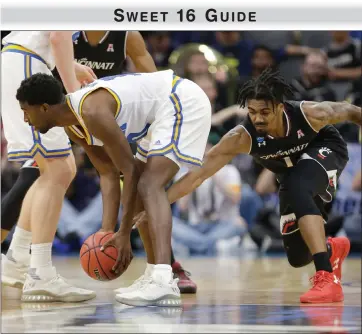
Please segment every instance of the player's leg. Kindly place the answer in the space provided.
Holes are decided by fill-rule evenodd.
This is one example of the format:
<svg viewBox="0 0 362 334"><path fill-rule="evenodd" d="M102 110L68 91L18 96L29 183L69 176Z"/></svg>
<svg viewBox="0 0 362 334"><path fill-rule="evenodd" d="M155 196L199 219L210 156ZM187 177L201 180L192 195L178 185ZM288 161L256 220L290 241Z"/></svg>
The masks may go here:
<svg viewBox="0 0 362 334"><path fill-rule="evenodd" d="M15 99L16 91L23 79L30 76L34 73L41 72L51 74L45 63L37 57L27 53L11 53L2 54L2 64L6 71L2 75L2 80L7 77L10 84L6 90L1 92L9 102L6 106L3 116L5 133L8 143L8 156L10 160L25 160L29 158L34 158L39 166L40 176L30 188L24 199L18 222L18 227L26 231L31 231L31 247L30 268L25 282L24 282L22 299L26 301L77 301L86 300L94 297L94 293L91 291L74 288L63 281L52 266L51 257L51 249L65 192L73 178L76 170L69 140L62 128L55 128L48 131L45 135L41 135L25 122L23 113ZM19 262L19 267L29 267L29 263L25 259ZM15 247L25 249L25 245ZM25 242L25 234L23 240Z"/></svg>
<svg viewBox="0 0 362 334"><path fill-rule="evenodd" d="M22 301L58 301L75 302L87 300L95 297L94 292L87 290L74 287L64 281L62 277L56 274L56 270L53 266L51 257L52 245L56 230L65 193L76 173L76 168L73 154L69 154L67 157L53 158L44 157L38 153L35 157L40 169L40 176L33 186L34 190L32 198L26 197L24 200L24 206L31 205L31 214L30 212L32 235L31 255L29 272L24 285ZM43 139L45 147L51 147L51 144Z"/></svg>
<svg viewBox="0 0 362 334"><path fill-rule="evenodd" d="M39 170L34 160L29 160L24 164L20 170L19 175L15 183L8 193L2 198L1 205L1 220L2 224L1 233L1 242L3 242L9 233L16 224L20 213L22 203L25 196L27 192L31 186L36 180L39 176ZM16 237L16 231L15 234Z"/></svg>
<svg viewBox="0 0 362 334"><path fill-rule="evenodd" d="M24 281L24 273L27 272L30 261L30 246L32 236L30 230L30 224L28 223L25 225L16 227L6 256L2 256L2 280L4 284L17 287L22 288ZM27 192L39 176L39 170L34 160L28 160L20 170L19 176L11 190L6 195L2 200L1 206L2 236L2 240L3 242L7 235L16 224L20 215L22 204ZM29 210L26 214L30 214Z"/></svg>
<svg viewBox="0 0 362 334"><path fill-rule="evenodd" d="M148 282L151 276L155 262L151 239L148 230L148 225L143 224L138 227L139 234L143 243L146 255L147 262L145 272L129 286L124 288L120 288L113 291L117 294L129 293L137 290L141 288L144 284ZM136 160L136 164L141 174L142 174L146 165L146 159L142 159L141 161L139 156ZM142 201L138 193L137 196L135 214L144 210Z"/></svg>
<svg viewBox="0 0 362 334"><path fill-rule="evenodd" d="M141 286L146 282L147 282L154 268L155 260L150 233L147 225L141 225L138 229L146 253L147 261L146 268L144 274L139 278L129 287L116 289L114 293L120 294L137 290ZM171 265L174 276L179 279L178 286L181 293L196 293L197 286L190 278L190 273L184 270L181 264L176 261L171 247ZM141 175L145 168L147 160L146 156L141 152L147 152L149 147L148 139L144 138L141 142L142 148L135 152L137 166ZM136 212L140 212L144 210L144 207L141 199L138 193L137 198L137 205Z"/></svg>
<svg viewBox="0 0 362 334"><path fill-rule="evenodd" d="M2 52L1 61L2 68L1 79L1 97L3 129L5 137L7 141L7 151L9 160L21 162L32 158L32 155L36 149L31 129L24 121L24 115L15 97L17 89L24 78L24 73L28 74L28 65L26 68L25 63L29 63L28 57L20 53ZM18 204L13 209L10 205L4 206L6 210L2 211L2 221L6 221L10 229L18 217L20 211L26 212L22 224L18 225L14 233L10 247L6 256L2 256L2 282L3 284L22 288L25 279L24 277L30 262L30 247L32 235L30 225L30 214L29 207L24 208L24 203L20 204L23 200L19 194L23 195L26 191L26 187L20 191L15 188L7 199L9 205L11 201ZM6 219L7 213L14 211L12 217ZM22 206L21 211L18 206ZM28 193L32 190L31 186ZM28 197L33 193L31 192Z"/></svg>
<svg viewBox="0 0 362 334"><path fill-rule="evenodd" d="M171 240L172 218L171 209L165 189L166 185L177 173L179 166L172 160L164 156L154 156L148 158L145 168L140 178L138 185L138 191L141 197L145 210L148 215L148 222L146 225L150 234L155 263L151 275L150 280L142 289L131 292L116 295L116 300L122 303L135 306L177 306L181 304L180 296L180 292L177 286L177 280L173 279L172 268L170 264L171 254Z"/></svg>
<svg viewBox="0 0 362 334"><path fill-rule="evenodd" d="M314 280L314 286L311 290L301 297L301 301L310 302L330 302L343 300L343 295L340 283L334 275L325 239L324 218L314 198L320 194L324 194L328 187L329 181L328 176L324 168L314 160L310 159L303 159L292 169L287 174L282 182L281 195L281 202L286 201L282 199L285 196L290 207L290 215L283 215L282 230L285 246L290 263L295 267L304 265L308 263L313 259L316 270L316 274ZM297 220L299 230L294 233L288 234L295 224ZM300 234L302 240L298 239Z"/></svg>
<svg viewBox="0 0 362 334"><path fill-rule="evenodd" d="M176 306L180 304L180 292L177 285L177 281L173 280L172 268L170 264L171 248L172 213L165 189L166 185L173 179L183 162L200 164L205 150L207 139L211 124L211 107L207 97L197 85L187 80L183 81L175 76L170 92L170 98L161 110L157 112L156 119L149 129L149 147L139 147L138 153L147 159L146 167L140 178L138 185L138 190L148 217L148 227L151 238L155 261L155 266L151 275L152 280L140 291L116 296L117 301L131 305L141 305Z"/></svg>

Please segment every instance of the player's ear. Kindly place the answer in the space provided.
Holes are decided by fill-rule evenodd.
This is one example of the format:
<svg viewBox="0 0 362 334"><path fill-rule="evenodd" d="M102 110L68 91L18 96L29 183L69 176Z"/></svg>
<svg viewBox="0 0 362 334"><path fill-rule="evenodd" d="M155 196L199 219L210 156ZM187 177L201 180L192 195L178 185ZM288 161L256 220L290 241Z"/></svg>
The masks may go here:
<svg viewBox="0 0 362 334"><path fill-rule="evenodd" d="M43 112L47 112L49 109L49 104L45 103L40 106L40 110Z"/></svg>
<svg viewBox="0 0 362 334"><path fill-rule="evenodd" d="M284 110L284 104L283 103L279 103L277 106L278 113L279 112L283 112Z"/></svg>

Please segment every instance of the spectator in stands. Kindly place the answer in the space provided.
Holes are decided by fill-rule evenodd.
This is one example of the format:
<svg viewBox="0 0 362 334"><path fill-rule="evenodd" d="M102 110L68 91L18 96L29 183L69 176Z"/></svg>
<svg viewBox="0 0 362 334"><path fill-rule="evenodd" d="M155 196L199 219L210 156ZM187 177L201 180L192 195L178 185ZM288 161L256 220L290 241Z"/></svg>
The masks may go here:
<svg viewBox="0 0 362 334"><path fill-rule="evenodd" d="M361 65L361 40L352 38L348 31L334 31L331 33L332 37L332 41L325 50L328 58L329 73L328 73L330 80L353 80L360 79L362 74Z"/></svg>
<svg viewBox="0 0 362 334"><path fill-rule="evenodd" d="M262 45L259 45L254 47L252 54L251 63L251 76L254 78L258 77L265 69L269 67L274 68L277 66L275 56L273 50L266 46Z"/></svg>
<svg viewBox="0 0 362 334"><path fill-rule="evenodd" d="M295 90L295 98L298 100L325 101L335 101L336 99L335 93L329 85L327 80L328 76L328 71L327 58L325 54L321 52L312 52L306 56L303 65L302 64L301 76L300 78L296 78L292 81L292 85Z"/></svg>
<svg viewBox="0 0 362 334"><path fill-rule="evenodd" d="M214 113L221 109L217 102L218 93L217 86L216 82L213 76L208 72L207 72L200 75L195 75L191 77L192 81L202 88L205 93L208 97L210 101L213 113Z"/></svg>
<svg viewBox="0 0 362 334"><path fill-rule="evenodd" d="M254 42L243 38L241 31L229 31L225 32L215 32L216 43L212 46L227 58L232 58L238 62L237 68L240 76L250 76L252 73L252 63L251 61L255 47ZM306 55L315 49L309 48L311 47L289 44L288 44L274 51L274 56L277 64L288 56L297 56Z"/></svg>
<svg viewBox="0 0 362 334"><path fill-rule="evenodd" d="M241 198L241 188L242 186L240 176L237 170L233 165L229 164L224 167L212 177L204 182L195 192L181 199L177 204L183 216L188 215L187 221L174 217L172 235L174 242L175 249L181 245L189 249L191 253L213 254L219 246L223 244L222 240L227 240L228 245L237 246L246 231L246 225L239 213L239 206ZM215 135L210 135L207 150L211 148L221 138Z"/></svg>
<svg viewBox="0 0 362 334"><path fill-rule="evenodd" d="M227 74L223 73L223 71L218 69L216 73L210 73L210 65L203 52L199 51L194 51L189 54L185 59L184 65L182 70L178 75L191 80L194 81L199 77L209 76L212 81L213 79L213 85L217 93L216 94L214 108L213 110L216 112L227 105L228 81Z"/></svg>
<svg viewBox="0 0 362 334"><path fill-rule="evenodd" d="M209 73L209 64L206 58L202 52L198 51L190 54L190 55L185 63L184 71L183 75L184 77L192 80L195 77L200 75L204 75Z"/></svg>
<svg viewBox="0 0 362 334"><path fill-rule="evenodd" d="M169 57L174 49L174 47L169 32L165 31L154 31L147 35L146 40L147 48L153 59L158 70L166 69L168 66L168 61Z"/></svg>

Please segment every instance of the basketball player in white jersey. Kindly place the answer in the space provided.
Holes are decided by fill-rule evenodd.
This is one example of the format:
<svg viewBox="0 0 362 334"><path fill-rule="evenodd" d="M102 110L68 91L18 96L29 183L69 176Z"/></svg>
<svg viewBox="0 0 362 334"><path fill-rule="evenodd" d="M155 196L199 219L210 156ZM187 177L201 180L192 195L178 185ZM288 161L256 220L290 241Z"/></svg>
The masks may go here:
<svg viewBox="0 0 362 334"><path fill-rule="evenodd" d="M16 96L24 112L24 120L43 134L55 127L67 127L78 137L86 140L88 145L103 148L117 169L124 174L123 211L122 222L118 231L107 245L114 245L118 250L119 256L113 270L122 272L126 270L132 258L130 235L133 224L133 216L144 208L150 217L148 226L155 263L152 273L147 284L135 291L115 295L118 301L126 304L138 306L148 306L155 305L176 306L180 305L180 292L170 266L171 248L171 210L166 196L165 187L178 171L182 164L201 165L211 125L211 106L208 98L201 88L191 81L175 76L171 70L152 73L140 73L108 77L99 80L76 92L64 97L60 83L50 75L38 74L23 81ZM138 142L138 148L135 160L128 142Z"/></svg>
<svg viewBox="0 0 362 334"><path fill-rule="evenodd" d="M17 226L7 255L2 257L2 283L9 286L23 288L22 301L59 301L74 302L87 300L95 297L94 292L73 287L57 274L51 260L52 243L56 230L62 204L65 193L76 172L74 159L68 137L63 128L54 128L46 134L41 134L33 127L24 122L24 115L15 97L17 89L22 81L35 73L43 73L51 76L51 70L57 66L67 92L74 92L84 84L92 82L95 78L93 71L89 68L74 62L72 36L74 32L40 31L18 31L12 32L3 39L1 84L2 121L7 142L8 160L19 162L32 158L37 162L40 170L40 176L27 193L24 199ZM51 87L44 87L44 92L52 94Z"/></svg>

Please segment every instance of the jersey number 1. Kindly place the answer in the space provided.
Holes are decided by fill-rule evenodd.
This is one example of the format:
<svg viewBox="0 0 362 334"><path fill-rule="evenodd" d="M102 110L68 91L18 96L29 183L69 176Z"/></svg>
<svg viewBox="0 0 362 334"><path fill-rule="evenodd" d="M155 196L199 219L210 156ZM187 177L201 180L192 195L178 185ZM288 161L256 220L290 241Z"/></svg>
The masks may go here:
<svg viewBox="0 0 362 334"><path fill-rule="evenodd" d="M292 161L291 161L290 157L285 157L284 159L287 166L288 167L292 167L293 165Z"/></svg>

